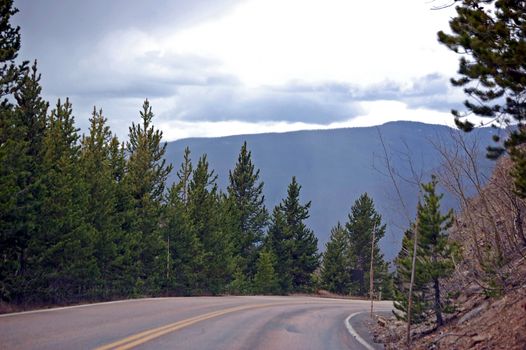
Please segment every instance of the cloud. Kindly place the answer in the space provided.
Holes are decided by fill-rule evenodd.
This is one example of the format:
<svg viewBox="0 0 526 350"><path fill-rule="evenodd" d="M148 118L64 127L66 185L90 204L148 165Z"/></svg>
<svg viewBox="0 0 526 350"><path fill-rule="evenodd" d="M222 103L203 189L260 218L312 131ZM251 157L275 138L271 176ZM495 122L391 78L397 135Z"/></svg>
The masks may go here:
<svg viewBox="0 0 526 350"><path fill-rule="evenodd" d="M453 108L459 108L463 100L463 95L459 90L452 87L449 81L449 78L442 74L436 73L431 73L423 76L408 80L404 82L388 81L364 88L354 88L354 98L365 101L385 100L400 101L405 103L412 108L424 108L444 112L448 112Z"/></svg>
<svg viewBox="0 0 526 350"><path fill-rule="evenodd" d="M349 119L359 114L360 110L357 104L349 100L340 99L338 95L325 91L289 91L285 89L277 90L266 88L254 88L250 89L233 86L216 87L212 89L208 87L195 86L180 88L174 99L174 109L163 113L163 119L194 121L224 121L229 120L258 122L265 121L277 121L315 123L323 125L336 121Z"/></svg>
<svg viewBox="0 0 526 350"><path fill-rule="evenodd" d="M189 28L174 34L172 41L180 52L198 52L215 57L223 62L226 69L234 73L244 83L250 86L281 85L291 80L300 78L305 81L313 82L322 80L346 82L362 86L382 82L388 78L397 81L421 76L437 70L442 73L456 68L457 58L436 42L436 32L447 27L447 22L453 10L431 11L427 3L402 2L389 0L356 3L345 0L312 1L292 0L252 0L240 4L224 17Z"/></svg>
<svg viewBox="0 0 526 350"><path fill-rule="evenodd" d="M22 12L15 17L21 26L23 39L21 58L38 58L45 97L52 102L59 97L71 96L79 125L84 131L93 106L104 109L112 127L123 138L129 125L138 118L138 112L145 97L150 99L159 124L169 129L176 125L191 135L200 130L205 135L214 134L215 130L230 133L229 129L243 131L259 129L276 131L294 128L320 128L361 125L372 120L378 123L395 118L450 119L449 110L460 105L462 93L449 87L448 75L456 69L457 58L436 43L436 31L447 27L448 11L431 11L425 2L419 4L382 0L372 3L341 0L314 1L286 0L233 0L159 1L155 5L137 0L74 2L67 0L32 1L15 0Z"/></svg>
<svg viewBox="0 0 526 350"><path fill-rule="evenodd" d="M159 59L154 51L146 51L148 43L182 29L220 16L241 0L157 0L155 5L141 0L116 0L112 1L96 0L85 2L62 0L34 1L30 0L16 0L15 5L20 11L13 19L14 23L21 26L22 46L19 58L26 60L38 59L45 94L52 96L70 96L76 94L115 95L122 91L123 96L128 90L128 86L142 84L152 86L152 95L158 94L158 82L150 83L150 78L160 80L151 74L162 75L176 60L177 66L183 69L190 64L207 66L209 59L198 55L188 54ZM168 77L166 82L176 86L180 79L184 82L195 78L186 76ZM203 78L205 82L223 80L228 74ZM128 91L140 90L142 88L133 88Z"/></svg>

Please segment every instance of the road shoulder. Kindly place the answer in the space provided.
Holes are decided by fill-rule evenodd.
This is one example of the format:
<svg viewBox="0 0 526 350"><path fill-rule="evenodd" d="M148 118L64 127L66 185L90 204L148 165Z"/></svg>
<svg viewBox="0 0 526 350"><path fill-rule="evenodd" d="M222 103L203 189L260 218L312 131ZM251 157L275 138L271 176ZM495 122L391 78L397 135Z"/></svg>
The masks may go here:
<svg viewBox="0 0 526 350"><path fill-rule="evenodd" d="M377 343L374 342L373 336L370 330L371 326L374 322L375 318L371 318L369 312L359 312L351 314L345 321L345 324L349 332L353 338L361 344L365 349L370 350L375 350L384 349L383 344ZM374 315L380 315L385 313L381 312L379 313L374 313Z"/></svg>

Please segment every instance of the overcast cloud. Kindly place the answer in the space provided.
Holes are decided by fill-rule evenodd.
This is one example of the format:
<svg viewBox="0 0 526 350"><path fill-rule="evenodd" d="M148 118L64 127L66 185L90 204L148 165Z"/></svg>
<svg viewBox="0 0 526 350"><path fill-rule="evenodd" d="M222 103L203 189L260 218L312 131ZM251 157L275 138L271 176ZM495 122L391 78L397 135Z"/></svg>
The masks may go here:
<svg viewBox="0 0 526 350"><path fill-rule="evenodd" d="M436 42L436 31L446 28L452 9L430 11L431 4L424 0L357 2L346 0L219 0L163 0L152 2L137 0L88 1L72 0L14 0L20 11L14 19L22 28L22 59L38 59L45 97L53 104L56 98L70 96L79 126L85 130L93 105L104 110L112 128L121 137L126 137L127 127L136 120L143 100L149 98L157 116L156 123L169 139L193 136L216 136L247 133L371 125L401 119L453 124L448 110L460 106L462 94L449 86L449 77L456 72L457 57Z"/></svg>

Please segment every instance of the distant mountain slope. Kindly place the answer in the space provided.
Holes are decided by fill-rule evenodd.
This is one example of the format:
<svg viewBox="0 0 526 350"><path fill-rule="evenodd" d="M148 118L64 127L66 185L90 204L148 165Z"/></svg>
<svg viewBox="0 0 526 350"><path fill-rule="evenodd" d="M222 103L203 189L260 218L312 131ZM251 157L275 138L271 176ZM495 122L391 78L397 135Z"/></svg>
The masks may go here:
<svg viewBox="0 0 526 350"><path fill-rule="evenodd" d="M195 163L199 156L206 152L211 166L219 176L218 183L223 190L228 182L228 173L234 166L242 144L246 139L255 164L261 171L267 205L270 210L285 197L287 188L292 176L296 176L302 186L302 197L304 201L312 200L310 225L319 239L319 248L323 249L331 229L338 221L345 222L351 206L361 193L366 192L373 198L388 227L388 231L381 244L387 259L393 258L399 250L402 233L407 225L394 192L391 179L382 173L386 171L383 161L383 150L379 136L380 132L397 170L401 175L410 176L408 164L402 161L408 151L415 169L422 170L428 175L438 168L441 160L430 140L441 140L451 142L450 127L411 122L391 122L378 127L371 127L233 136L216 138L195 138L179 140L168 144L167 157L175 168L168 181L175 181L175 172L182 160L182 151L188 145L192 152L192 159ZM401 181L401 191L412 211L416 207L418 189ZM480 129L469 135L480 139L481 152L491 140L492 129ZM450 206L456 205L450 196L446 196L445 205ZM493 164L484 160L483 167L489 171ZM429 175L424 180L429 181Z"/></svg>

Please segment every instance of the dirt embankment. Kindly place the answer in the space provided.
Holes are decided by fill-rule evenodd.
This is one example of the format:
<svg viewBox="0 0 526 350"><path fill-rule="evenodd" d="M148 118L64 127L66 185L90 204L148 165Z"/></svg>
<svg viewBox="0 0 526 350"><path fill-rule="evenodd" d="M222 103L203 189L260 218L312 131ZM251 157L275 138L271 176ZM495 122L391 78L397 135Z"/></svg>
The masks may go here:
<svg viewBox="0 0 526 350"><path fill-rule="evenodd" d="M465 293L455 300L458 310L453 314L449 315L445 326L435 329L432 323L416 325L412 328L412 349L515 349L526 350L526 273L521 276L522 281L517 277L517 284L505 294L499 297L487 297L479 286L473 285L467 288ZM404 322L395 320L394 316L380 320L372 327L376 340L385 344L386 349L406 349L406 333L407 327ZM526 272L526 265L523 260L521 268Z"/></svg>

